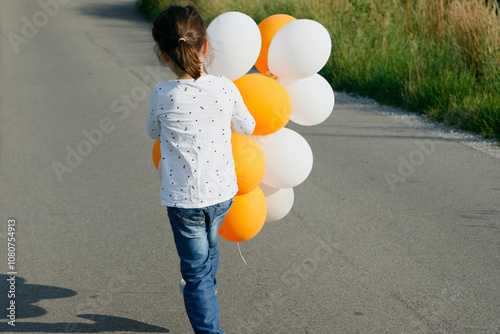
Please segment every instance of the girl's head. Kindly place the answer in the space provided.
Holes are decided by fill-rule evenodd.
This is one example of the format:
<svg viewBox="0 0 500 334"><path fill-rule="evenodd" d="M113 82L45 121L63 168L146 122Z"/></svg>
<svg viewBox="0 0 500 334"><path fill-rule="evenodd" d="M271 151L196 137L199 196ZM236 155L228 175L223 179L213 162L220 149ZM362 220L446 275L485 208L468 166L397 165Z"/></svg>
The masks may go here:
<svg viewBox="0 0 500 334"><path fill-rule="evenodd" d="M196 80L200 77L203 70L203 56L207 53L208 47L207 33L205 24L202 18L193 6L182 6L172 5L159 14L153 24L152 32L153 38L156 42L155 51L161 63L168 64L176 73L175 69L180 69Z"/></svg>

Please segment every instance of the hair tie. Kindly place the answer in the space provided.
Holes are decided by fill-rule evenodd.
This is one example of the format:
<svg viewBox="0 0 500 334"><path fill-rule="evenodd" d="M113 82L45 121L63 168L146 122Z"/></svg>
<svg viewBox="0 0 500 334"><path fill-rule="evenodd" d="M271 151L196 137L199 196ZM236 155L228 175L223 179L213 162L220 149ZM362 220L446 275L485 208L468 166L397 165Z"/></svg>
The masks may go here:
<svg viewBox="0 0 500 334"><path fill-rule="evenodd" d="M180 43L182 41L186 42L186 39L184 38L179 38L178 43Z"/></svg>

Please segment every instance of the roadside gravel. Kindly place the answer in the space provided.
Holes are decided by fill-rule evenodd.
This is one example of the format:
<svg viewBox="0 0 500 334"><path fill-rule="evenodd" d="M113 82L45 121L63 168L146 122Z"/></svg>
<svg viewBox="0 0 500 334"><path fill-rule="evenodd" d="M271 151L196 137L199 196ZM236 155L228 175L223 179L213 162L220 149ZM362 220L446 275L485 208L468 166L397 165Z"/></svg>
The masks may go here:
<svg viewBox="0 0 500 334"><path fill-rule="evenodd" d="M458 142L478 150L496 158L500 160L500 146L498 141L493 139L487 139L479 135L474 134L440 123L430 121L426 116L413 113L394 107L379 104L375 100L368 98L356 96L348 93L335 91L335 95L336 101L348 103L355 105L362 109L380 113L411 127L421 129L443 138Z"/></svg>

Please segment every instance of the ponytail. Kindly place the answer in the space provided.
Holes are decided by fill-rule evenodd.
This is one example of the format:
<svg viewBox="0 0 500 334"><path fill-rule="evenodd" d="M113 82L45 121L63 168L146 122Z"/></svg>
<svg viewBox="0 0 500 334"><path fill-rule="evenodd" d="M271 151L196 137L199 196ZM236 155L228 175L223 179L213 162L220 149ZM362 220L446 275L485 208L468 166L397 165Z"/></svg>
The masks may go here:
<svg viewBox="0 0 500 334"><path fill-rule="evenodd" d="M155 51L161 63L165 65L165 54L172 61L182 70L196 80L201 76L201 70L202 63L199 58L200 53L207 36L206 27L204 21L194 7L190 6L183 7L172 5L158 15L153 24L152 33L154 39L156 43Z"/></svg>
<svg viewBox="0 0 500 334"><path fill-rule="evenodd" d="M178 45L175 52L175 61L178 66L185 72L195 79L199 78L201 74L201 66L202 64L199 58L199 50L191 44L189 43L189 39L185 39L181 38L178 42Z"/></svg>

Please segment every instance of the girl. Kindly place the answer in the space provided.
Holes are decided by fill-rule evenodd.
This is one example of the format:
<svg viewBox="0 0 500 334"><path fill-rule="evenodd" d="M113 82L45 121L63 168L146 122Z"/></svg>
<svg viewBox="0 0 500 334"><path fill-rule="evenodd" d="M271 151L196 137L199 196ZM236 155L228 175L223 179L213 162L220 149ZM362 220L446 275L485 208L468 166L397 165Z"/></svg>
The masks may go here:
<svg viewBox="0 0 500 334"><path fill-rule="evenodd" d="M219 308L215 291L217 287L216 275L218 266L217 232L232 203L237 187L231 144L231 130L248 135L253 132L255 121L248 111L236 86L225 77L209 75L204 71L204 58L208 50L207 32L203 19L193 7L170 6L157 17L153 24L152 34L156 44L155 51L161 63L165 64L178 76L177 80L157 84L152 93L147 122L147 132L152 139L160 139L162 157L160 166L162 170L161 203L166 206L180 262L180 271L186 283L183 293L186 311L195 333L224 333L220 327Z"/></svg>

